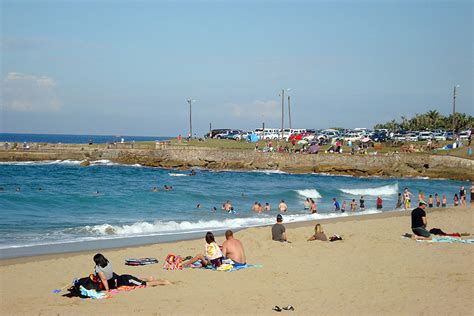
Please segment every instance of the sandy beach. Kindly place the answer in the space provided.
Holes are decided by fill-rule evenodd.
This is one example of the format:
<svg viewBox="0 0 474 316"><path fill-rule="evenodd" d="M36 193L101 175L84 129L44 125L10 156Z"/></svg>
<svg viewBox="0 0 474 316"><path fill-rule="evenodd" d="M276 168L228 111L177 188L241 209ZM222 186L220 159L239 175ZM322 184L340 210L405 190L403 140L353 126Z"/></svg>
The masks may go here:
<svg viewBox="0 0 474 316"><path fill-rule="evenodd" d="M305 241L313 232L314 223L307 222L287 226L287 235L292 244L271 241L270 227L245 229L234 235L244 243L249 263L264 266L229 273L196 269L186 269L182 271L163 271L161 263L169 252L187 256L202 252L205 239L101 251L113 264L116 273L165 278L173 282L170 286L140 289L114 294L111 299L97 300L84 300L53 294L52 290L63 286L75 277L84 277L93 271L93 252L66 254L13 259L0 261L0 312L4 315L123 315L132 314L153 315L224 314L237 315L266 315L275 314L271 307L293 305L296 311L282 311L293 315L390 314L470 314L474 309L473 299L474 275L473 271L474 247L469 244L426 243L400 238L403 233L410 232L410 212L389 212L381 214L360 216L321 222L327 235L338 234L344 237L344 241L330 242ZM472 208L449 208L440 210L427 210L429 228L437 227L447 232L474 232ZM124 266L124 259L133 257L157 257L161 264L137 267ZM217 237L218 243L222 243L224 237Z"/></svg>

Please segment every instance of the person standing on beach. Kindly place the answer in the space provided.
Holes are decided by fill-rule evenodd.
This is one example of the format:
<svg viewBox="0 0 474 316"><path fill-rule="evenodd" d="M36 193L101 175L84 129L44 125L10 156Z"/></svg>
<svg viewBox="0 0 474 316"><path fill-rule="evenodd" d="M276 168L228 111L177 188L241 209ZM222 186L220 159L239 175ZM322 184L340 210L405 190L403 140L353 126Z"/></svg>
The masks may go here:
<svg viewBox="0 0 474 316"><path fill-rule="evenodd" d="M312 198L310 199L311 203L311 214L313 214L317 213L317 207L315 202Z"/></svg>
<svg viewBox="0 0 474 316"><path fill-rule="evenodd" d="M246 264L246 258L244 248L240 240L234 238L232 230L227 230L225 233L226 241L223 242L222 247L222 253L224 257L232 260L234 266L241 266Z"/></svg>
<svg viewBox="0 0 474 316"><path fill-rule="evenodd" d="M445 194L443 194L442 201L442 207L446 207L447 205L447 199Z"/></svg>
<svg viewBox="0 0 474 316"><path fill-rule="evenodd" d="M397 209L401 208L402 204L402 197L401 193L398 193L397 201L396 205L396 209Z"/></svg>
<svg viewBox="0 0 474 316"><path fill-rule="evenodd" d="M433 208L434 203L432 195L430 193L428 200L428 206L429 208Z"/></svg>
<svg viewBox="0 0 474 316"><path fill-rule="evenodd" d="M426 202L420 200L419 206L412 211L411 216L411 225L412 231L415 235L414 234L414 239L426 240L430 240L431 236L429 232L426 228L427 224L426 212L425 211L426 206Z"/></svg>
<svg viewBox="0 0 474 316"><path fill-rule="evenodd" d="M276 218L277 223L272 226L272 240L277 241L284 242L288 242L286 234L286 230L284 225L282 224L283 218L281 214L278 214Z"/></svg>
<svg viewBox="0 0 474 316"><path fill-rule="evenodd" d="M341 207L341 213L344 213L346 210L347 205L345 200L344 199Z"/></svg>
<svg viewBox="0 0 474 316"><path fill-rule="evenodd" d="M280 204L279 202L279 208L280 212L286 213L288 209L288 207L284 200L281 200Z"/></svg>
<svg viewBox="0 0 474 316"><path fill-rule="evenodd" d="M360 199L360 203L359 205L360 211L364 211L365 209L365 201L363 196L362 195Z"/></svg>
<svg viewBox="0 0 474 316"><path fill-rule="evenodd" d="M425 201L425 194L421 191L419 191L418 196L418 200L419 202L424 201Z"/></svg>
<svg viewBox="0 0 474 316"><path fill-rule="evenodd" d="M454 205L454 206L458 206L459 204L459 198L457 194L455 194L453 199Z"/></svg>

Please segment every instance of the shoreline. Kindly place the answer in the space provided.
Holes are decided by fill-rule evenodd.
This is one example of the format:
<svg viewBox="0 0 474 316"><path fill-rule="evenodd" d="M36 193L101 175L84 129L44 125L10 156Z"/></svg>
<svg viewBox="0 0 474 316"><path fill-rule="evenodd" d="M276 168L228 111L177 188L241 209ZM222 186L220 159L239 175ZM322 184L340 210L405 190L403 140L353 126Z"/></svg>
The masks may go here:
<svg viewBox="0 0 474 316"><path fill-rule="evenodd" d="M139 289L128 292L113 293L111 299L95 300L63 297L50 291L65 285L75 277L84 277L93 271L92 251L86 252L24 258L0 262L0 274L2 278L0 312L10 315L39 314L72 315L98 313L102 315L125 315L136 314L183 315L188 314L207 315L225 312L230 315L275 315L271 307L293 305L297 314L313 315L316 307L319 313L332 315L355 314L392 315L419 314L470 314L474 306L471 296L474 274L471 266L474 249L470 244L429 243L400 238L406 232L410 232L410 212L387 213L321 221L327 236L335 234L342 235L345 240L334 242L305 241L315 231L312 222L290 224L286 223L288 237L293 243L279 243L271 240L269 227L257 227L239 231L235 235L244 245L248 263L261 266L229 273L198 269L185 269L181 271L162 270L162 263L167 254L192 255L203 251L204 237L192 240L117 249L109 249L102 252L112 263L117 274L131 274L137 276L153 276L170 280L173 284L169 286ZM438 227L447 232L473 232L472 209L462 207L427 211L429 227ZM155 257L160 260L160 264L132 267L123 265L125 258ZM224 238L219 236L215 240L220 244ZM212 286L212 290L202 290Z"/></svg>
<svg viewBox="0 0 474 316"><path fill-rule="evenodd" d="M59 258L65 255L69 256L95 252L98 250L120 250L144 247L157 244L167 244L186 241L195 241L201 239L206 230L202 230L204 231L182 234L173 234L172 236L176 237L180 236L185 238L157 240L152 241L153 237L163 237L161 236L142 236L117 238L117 241L125 241L131 239L149 238L151 240L140 243L131 243L124 245L106 246L103 240L91 241L91 243L97 243L97 245L90 248L74 250L67 250L68 243L56 244L40 245L41 248L61 246L62 250L55 251L51 253L36 253L7 257L0 257L0 266L40 260L47 260L55 258ZM365 214L361 213L347 215L330 218L316 219L288 222L284 223L287 228L297 228L313 226L317 223L325 224L341 222L356 221L360 221L383 218L405 216L409 215L410 211L401 210L389 210L378 213L369 213ZM238 228L231 228L235 232L244 231L249 229L256 228L269 227L274 224L265 224L263 225ZM227 229L212 230L215 236L222 237ZM437 208L429 211L436 212L445 210L450 208ZM24 247L18 247L13 249L21 248L38 247L37 246L28 246ZM87 240L74 243L89 243ZM11 248L0 249L1 252Z"/></svg>

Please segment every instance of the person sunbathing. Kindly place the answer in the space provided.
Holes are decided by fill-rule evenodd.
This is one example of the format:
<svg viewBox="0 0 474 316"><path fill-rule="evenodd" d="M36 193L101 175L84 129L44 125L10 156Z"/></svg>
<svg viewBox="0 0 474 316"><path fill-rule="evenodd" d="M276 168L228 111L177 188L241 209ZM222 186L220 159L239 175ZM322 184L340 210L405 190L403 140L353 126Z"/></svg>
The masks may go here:
<svg viewBox="0 0 474 316"><path fill-rule="evenodd" d="M319 240L320 241L326 241L328 240L327 237L324 232L321 225L320 224L316 224L315 229L315 234L311 236L308 240L309 241Z"/></svg>
<svg viewBox="0 0 474 316"><path fill-rule="evenodd" d="M246 258L244 249L242 244L240 240L234 238L232 230L227 230L225 234L226 240L222 245L222 250L223 256L230 259L234 262L234 266L242 265L246 265Z"/></svg>
<svg viewBox="0 0 474 316"><path fill-rule="evenodd" d="M110 289L114 289L121 286L138 286L142 285L147 286L169 285L172 283L167 280L154 280L154 277L142 278L140 279L130 275L125 274L123 275L117 275L115 272L114 274L112 265L102 254L98 253L93 258L94 263L96 264L95 269L95 273L101 283L101 288L108 292Z"/></svg>
<svg viewBox="0 0 474 316"><path fill-rule="evenodd" d="M206 242L204 254L198 254L191 259L182 263L183 267L187 267L198 261L201 261L201 265L204 267L210 264L215 268L219 267L222 263L223 256L221 251L215 240L214 236L212 232L207 232L205 238Z"/></svg>

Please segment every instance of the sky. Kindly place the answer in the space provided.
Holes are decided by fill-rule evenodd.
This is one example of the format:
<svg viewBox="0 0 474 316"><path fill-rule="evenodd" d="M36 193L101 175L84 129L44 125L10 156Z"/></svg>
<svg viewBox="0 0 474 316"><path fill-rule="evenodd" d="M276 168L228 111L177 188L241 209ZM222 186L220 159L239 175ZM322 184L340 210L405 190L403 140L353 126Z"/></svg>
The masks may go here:
<svg viewBox="0 0 474 316"><path fill-rule="evenodd" d="M210 128L255 129L265 123L266 127L281 127L281 90L291 97L292 128L365 127L434 109L445 115L452 113L453 86L458 85L455 110L474 115L473 85L474 1L356 1L84 1L1 1L0 132L31 133L173 136L189 132L189 99L197 100L192 103L193 134L202 135ZM285 103L285 127L288 127L287 101Z"/></svg>

